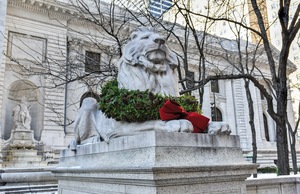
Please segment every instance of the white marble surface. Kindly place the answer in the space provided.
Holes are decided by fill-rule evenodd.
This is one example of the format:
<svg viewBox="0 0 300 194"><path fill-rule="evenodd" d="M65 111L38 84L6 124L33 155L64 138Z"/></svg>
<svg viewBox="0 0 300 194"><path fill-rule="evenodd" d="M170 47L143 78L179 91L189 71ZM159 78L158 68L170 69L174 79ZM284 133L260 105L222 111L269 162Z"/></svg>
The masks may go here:
<svg viewBox="0 0 300 194"><path fill-rule="evenodd" d="M124 88L130 90L136 90L153 92L153 93L172 96L179 96L178 79L176 69L178 65L177 55L169 49L164 38L160 35L151 29L143 27L144 28L139 28L131 34L130 38L123 50L123 54L118 65L118 84L119 88ZM117 121L111 118L107 118L104 113L95 111L87 111L90 113L81 108L75 121L75 140L79 145L83 139L87 139L87 136L98 136L95 132L97 130L99 135L104 141L108 142L113 138L131 135L144 131L152 131L184 132L187 133L193 132L193 127L190 121L184 119L167 121L155 120L137 123L130 123L122 121ZM209 133L216 134L224 134L228 135L231 131L228 124L219 122L219 123L212 123L209 128ZM71 149L75 150L75 144L73 143Z"/></svg>
<svg viewBox="0 0 300 194"><path fill-rule="evenodd" d="M6 14L7 4L7 0L1 0L0 3L0 65L1 63L0 68L2 68L2 57L3 55L2 56L3 46L5 45L3 45L5 26Z"/></svg>
<svg viewBox="0 0 300 194"><path fill-rule="evenodd" d="M165 194L170 193L174 194L191 193L208 193L212 194L217 193L246 193L245 179L255 172L256 166L245 161L239 146L239 138L236 136L217 136L206 134L201 134L149 131L133 136L128 136L112 139L108 144L103 142L78 146L76 153L66 149L61 153L60 162L57 168L52 171L59 180L59 193L107 193L105 194L125 193L137 194L144 193L154 194L158 193Z"/></svg>
<svg viewBox="0 0 300 194"><path fill-rule="evenodd" d="M176 68L179 64L176 54L170 50L166 43L166 40L159 34L148 28L144 27L143 28L139 28L131 34L130 39L124 47L122 56L118 64L118 79L119 87L131 90L139 90L143 91L148 90L151 92L164 95L179 96L178 79Z"/></svg>

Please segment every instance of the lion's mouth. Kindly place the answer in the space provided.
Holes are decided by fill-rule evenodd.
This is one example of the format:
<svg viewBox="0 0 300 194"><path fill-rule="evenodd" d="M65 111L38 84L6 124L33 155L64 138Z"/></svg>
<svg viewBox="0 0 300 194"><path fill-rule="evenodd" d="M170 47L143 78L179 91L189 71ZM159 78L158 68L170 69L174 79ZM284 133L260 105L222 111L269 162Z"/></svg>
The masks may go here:
<svg viewBox="0 0 300 194"><path fill-rule="evenodd" d="M157 49L158 50L153 50L146 53L146 58L147 56L148 60L155 64L162 64L160 63L164 62L165 58L166 58L166 54L163 50Z"/></svg>

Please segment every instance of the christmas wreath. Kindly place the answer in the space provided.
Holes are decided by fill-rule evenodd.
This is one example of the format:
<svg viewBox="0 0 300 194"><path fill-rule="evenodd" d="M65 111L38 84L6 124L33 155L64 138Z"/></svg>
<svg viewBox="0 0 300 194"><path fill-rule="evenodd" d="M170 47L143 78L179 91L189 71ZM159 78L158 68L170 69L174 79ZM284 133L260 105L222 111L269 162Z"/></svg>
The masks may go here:
<svg viewBox="0 0 300 194"><path fill-rule="evenodd" d="M169 100L175 101L181 106L188 112L200 112L197 100L194 96L186 95L179 97L164 96L159 94L154 94L148 91L129 90L122 88L118 88L118 83L116 79L114 79L106 83L102 88L102 92L100 96L99 109L109 118L113 118L118 121L136 122L140 122L160 119L159 109Z"/></svg>

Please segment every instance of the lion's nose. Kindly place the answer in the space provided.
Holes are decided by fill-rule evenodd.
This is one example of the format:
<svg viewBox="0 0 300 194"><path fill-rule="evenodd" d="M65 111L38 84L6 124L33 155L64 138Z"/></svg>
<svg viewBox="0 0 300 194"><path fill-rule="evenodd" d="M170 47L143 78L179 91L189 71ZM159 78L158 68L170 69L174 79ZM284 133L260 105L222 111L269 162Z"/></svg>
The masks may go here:
<svg viewBox="0 0 300 194"><path fill-rule="evenodd" d="M165 40L162 38L155 38L154 41L156 43L162 45L160 44L165 44Z"/></svg>

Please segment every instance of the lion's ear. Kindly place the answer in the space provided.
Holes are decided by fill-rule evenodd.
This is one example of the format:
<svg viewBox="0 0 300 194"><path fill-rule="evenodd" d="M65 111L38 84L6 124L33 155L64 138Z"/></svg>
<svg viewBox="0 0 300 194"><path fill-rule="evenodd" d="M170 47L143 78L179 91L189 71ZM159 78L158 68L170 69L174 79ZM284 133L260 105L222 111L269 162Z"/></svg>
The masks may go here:
<svg viewBox="0 0 300 194"><path fill-rule="evenodd" d="M139 49L137 49L136 43L129 42L125 47L123 53L122 57L124 58L125 62L132 65L136 65L138 62L138 58L137 60Z"/></svg>
<svg viewBox="0 0 300 194"><path fill-rule="evenodd" d="M176 53L175 53L168 48L169 52L169 53L167 57L168 62L170 66L173 70L178 67L178 63L179 65L178 59Z"/></svg>

